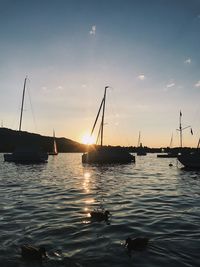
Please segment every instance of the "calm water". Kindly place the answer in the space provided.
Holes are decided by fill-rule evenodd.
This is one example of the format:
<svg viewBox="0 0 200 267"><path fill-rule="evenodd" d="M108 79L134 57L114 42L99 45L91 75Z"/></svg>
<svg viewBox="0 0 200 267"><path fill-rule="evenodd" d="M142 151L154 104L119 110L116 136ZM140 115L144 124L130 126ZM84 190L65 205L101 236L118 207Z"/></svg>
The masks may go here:
<svg viewBox="0 0 200 267"><path fill-rule="evenodd" d="M3 162L3 155L0 154L0 259L1 267L12 266L41 266L39 262L28 263L20 258L20 245L27 243L45 246L49 254L49 258L42 266L130 266L166 267L200 266L199 250L200 236L200 172L185 171L176 167L176 159L159 159L153 154L136 158L136 164L112 166L83 166L81 162L81 154L60 154L56 157L50 156L48 164L40 165L18 165ZM145 251L132 253L130 258L123 243L128 236L134 237L141 236L146 236L150 238L149 246ZM93 222L88 216L89 211L101 206L113 213L109 224L102 222ZM173 167L169 167L169 162L173 162Z"/></svg>

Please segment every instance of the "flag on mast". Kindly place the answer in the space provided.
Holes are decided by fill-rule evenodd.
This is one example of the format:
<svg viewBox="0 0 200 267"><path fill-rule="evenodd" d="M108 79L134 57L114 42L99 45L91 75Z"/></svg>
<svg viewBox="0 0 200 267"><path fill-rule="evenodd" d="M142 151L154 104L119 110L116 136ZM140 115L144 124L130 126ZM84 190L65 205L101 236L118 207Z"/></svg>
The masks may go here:
<svg viewBox="0 0 200 267"><path fill-rule="evenodd" d="M180 116L182 116L182 113L180 109Z"/></svg>

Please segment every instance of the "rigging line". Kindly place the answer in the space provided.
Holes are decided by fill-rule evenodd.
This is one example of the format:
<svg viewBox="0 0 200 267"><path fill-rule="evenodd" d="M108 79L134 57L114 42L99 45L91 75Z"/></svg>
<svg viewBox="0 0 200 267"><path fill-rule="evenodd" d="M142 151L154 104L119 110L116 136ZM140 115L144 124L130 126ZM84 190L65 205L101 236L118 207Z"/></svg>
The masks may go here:
<svg viewBox="0 0 200 267"><path fill-rule="evenodd" d="M37 126L34 112L32 103L31 99L30 90L28 86L27 87L28 97L29 99L31 110L32 115L35 129L36 133L37 131ZM28 80L29 82L30 84L30 80Z"/></svg>
<svg viewBox="0 0 200 267"><path fill-rule="evenodd" d="M98 132L97 138L96 141L96 146L98 143L99 139L102 127L100 123L100 126Z"/></svg>
<svg viewBox="0 0 200 267"><path fill-rule="evenodd" d="M96 115L95 123L94 124L90 135L92 136L93 133L98 119L100 113L104 100L104 98L103 98L100 105L97 116Z"/></svg>

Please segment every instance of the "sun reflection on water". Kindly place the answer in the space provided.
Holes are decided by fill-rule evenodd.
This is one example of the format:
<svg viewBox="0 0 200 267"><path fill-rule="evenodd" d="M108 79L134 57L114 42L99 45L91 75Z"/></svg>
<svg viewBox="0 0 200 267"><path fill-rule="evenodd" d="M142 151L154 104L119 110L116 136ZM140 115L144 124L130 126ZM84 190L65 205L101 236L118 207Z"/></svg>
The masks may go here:
<svg viewBox="0 0 200 267"><path fill-rule="evenodd" d="M91 219L90 210L89 206L96 201L95 200L95 199L90 197L86 195L86 197L84 201L85 205L84 209L85 217L83 221L81 221L85 224L87 224L91 222L90 217ZM90 194L90 187L91 177L91 173L87 171L83 175L83 188L86 194Z"/></svg>

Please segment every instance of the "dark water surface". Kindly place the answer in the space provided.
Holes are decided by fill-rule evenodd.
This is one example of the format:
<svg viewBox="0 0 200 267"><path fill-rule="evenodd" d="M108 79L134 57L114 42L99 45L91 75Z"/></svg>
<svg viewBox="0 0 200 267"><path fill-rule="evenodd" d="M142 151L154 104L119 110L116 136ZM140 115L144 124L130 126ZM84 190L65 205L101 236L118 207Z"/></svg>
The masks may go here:
<svg viewBox="0 0 200 267"><path fill-rule="evenodd" d="M142 266L155 267L159 266L166 267L200 266L200 172L182 170L176 166L176 159L167 159L157 158L153 153L143 157L136 157L136 164L109 166L83 166L81 162L81 154L60 154L56 157L50 156L48 164L40 165L18 165L3 162L3 155L0 153L0 267L13 266L90 266ZM20 255L20 245L27 243L45 246L49 254L49 259L42 264L38 262L25 262ZM146 250L141 252L134 252L129 256L124 245L125 239L129 237L145 236L150 238L150 243ZM112 214L109 225L105 222L93 222L88 216L89 212L101 206L109 210ZM171 161L173 166L169 167Z"/></svg>

